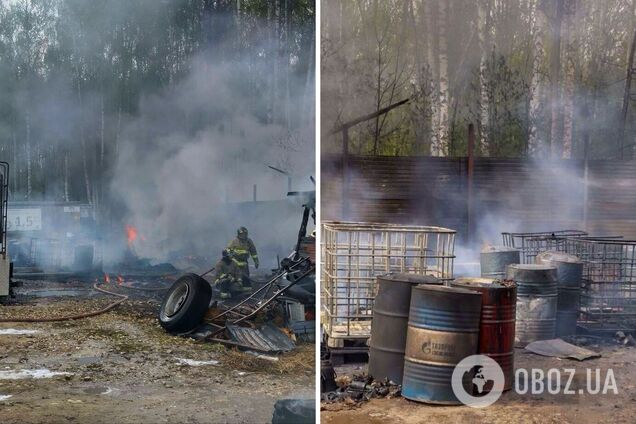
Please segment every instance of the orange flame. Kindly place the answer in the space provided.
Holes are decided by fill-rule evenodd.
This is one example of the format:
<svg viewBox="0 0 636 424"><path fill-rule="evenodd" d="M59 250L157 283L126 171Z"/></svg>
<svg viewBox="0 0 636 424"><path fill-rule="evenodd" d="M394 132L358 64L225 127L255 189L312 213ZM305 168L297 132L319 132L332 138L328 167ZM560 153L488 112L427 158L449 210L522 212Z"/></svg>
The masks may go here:
<svg viewBox="0 0 636 424"><path fill-rule="evenodd" d="M106 272L104 275L104 282L106 283L110 283L110 278L108 274Z"/></svg>
<svg viewBox="0 0 636 424"><path fill-rule="evenodd" d="M117 278L118 285L122 285L122 284L124 281L123 277L120 275L118 275Z"/></svg>
<svg viewBox="0 0 636 424"><path fill-rule="evenodd" d="M132 246L132 243L137 239L138 235L138 231L134 226L126 224L125 228L128 246Z"/></svg>

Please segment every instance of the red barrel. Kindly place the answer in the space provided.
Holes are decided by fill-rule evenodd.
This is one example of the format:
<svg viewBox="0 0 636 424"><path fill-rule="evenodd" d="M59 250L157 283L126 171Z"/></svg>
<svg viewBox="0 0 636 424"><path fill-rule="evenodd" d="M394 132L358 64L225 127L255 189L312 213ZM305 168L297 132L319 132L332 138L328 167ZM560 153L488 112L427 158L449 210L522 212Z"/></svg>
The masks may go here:
<svg viewBox="0 0 636 424"><path fill-rule="evenodd" d="M504 390L510 390L514 382L514 350L516 303L516 284L511 281L503 281L487 278L460 278L451 282L451 286L477 291L482 294L482 303L480 321L479 344L479 353L488 356L497 362L501 367L505 376Z"/></svg>

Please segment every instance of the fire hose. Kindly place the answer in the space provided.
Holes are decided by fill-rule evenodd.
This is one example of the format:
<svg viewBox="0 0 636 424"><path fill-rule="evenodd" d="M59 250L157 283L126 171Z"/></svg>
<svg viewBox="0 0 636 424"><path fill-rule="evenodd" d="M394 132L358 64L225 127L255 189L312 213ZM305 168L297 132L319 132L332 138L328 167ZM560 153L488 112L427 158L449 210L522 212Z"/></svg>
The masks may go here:
<svg viewBox="0 0 636 424"><path fill-rule="evenodd" d="M8 322L12 323L19 322L52 322L73 320L86 318L96 316L110 311L128 299L128 296L117 293L98 287L98 282L93 285L94 289L100 292L114 296L119 297L120 299L99 310L80 314L69 315L60 317L44 318L0 318L0 322Z"/></svg>

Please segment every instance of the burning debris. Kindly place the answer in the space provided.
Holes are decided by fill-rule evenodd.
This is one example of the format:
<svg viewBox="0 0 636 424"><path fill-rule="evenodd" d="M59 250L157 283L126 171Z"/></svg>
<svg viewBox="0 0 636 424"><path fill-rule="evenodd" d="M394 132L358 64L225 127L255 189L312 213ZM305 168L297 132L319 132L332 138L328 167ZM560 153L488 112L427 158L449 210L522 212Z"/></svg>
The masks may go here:
<svg viewBox="0 0 636 424"><path fill-rule="evenodd" d="M137 239L138 235L138 231L134 226L126 224L125 227L127 242L129 249L133 249L133 244Z"/></svg>

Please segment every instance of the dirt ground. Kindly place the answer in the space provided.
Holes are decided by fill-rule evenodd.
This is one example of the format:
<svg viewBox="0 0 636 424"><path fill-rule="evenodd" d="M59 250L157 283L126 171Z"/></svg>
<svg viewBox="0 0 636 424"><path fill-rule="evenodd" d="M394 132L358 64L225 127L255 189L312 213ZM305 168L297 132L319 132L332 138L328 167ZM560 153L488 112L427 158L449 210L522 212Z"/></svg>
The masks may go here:
<svg viewBox="0 0 636 424"><path fill-rule="evenodd" d="M27 335L0 335L0 423L265 423L271 421L274 403L280 398L314 398L314 344L301 344L292 352L280 356L279 361L269 361L217 345L169 335L159 325L156 318L160 297L139 295L109 313L81 320L47 323L0 323L0 329L25 329L38 331ZM113 301L109 296L93 294L89 297L44 297L21 299L18 304L0 306L0 317L33 316L55 316L98 309ZM53 372L70 373L49 378L6 379L6 371L47 369ZM215 360L219 365L190 366L178 364L178 358L206 361ZM114 289L127 294L124 288Z"/></svg>
<svg viewBox="0 0 636 424"><path fill-rule="evenodd" d="M342 403L322 404L320 416L323 424L367 423L376 424L394 423L403 424L426 423L470 424L475 423L537 424L542 423L567 424L636 423L636 348L606 346L592 349L602 352L602 357L581 362L572 360L542 357L517 348L515 355L515 367L528 369L575 368L576 373L571 387L580 388L585 386L586 376L586 368L601 368L601 383L604 383L609 367L613 370L619 394L593 395L588 394L578 395L551 395L547 393L540 395L520 395L512 391L507 392L492 406L481 409L477 409L464 406L436 406L417 403L400 397L391 399L374 399L358 406L347 406ZM366 372L366 364L355 364L336 368L338 375ZM564 380L560 386L566 385Z"/></svg>

